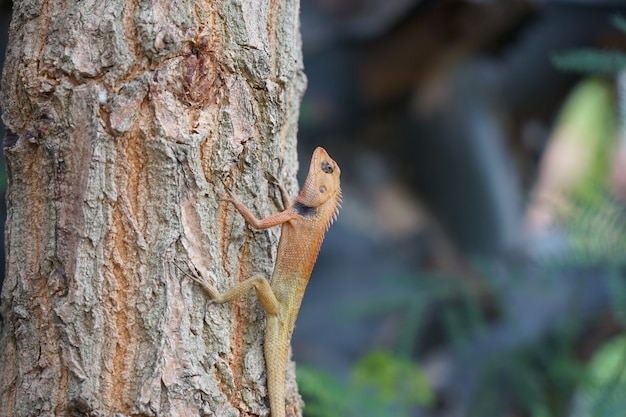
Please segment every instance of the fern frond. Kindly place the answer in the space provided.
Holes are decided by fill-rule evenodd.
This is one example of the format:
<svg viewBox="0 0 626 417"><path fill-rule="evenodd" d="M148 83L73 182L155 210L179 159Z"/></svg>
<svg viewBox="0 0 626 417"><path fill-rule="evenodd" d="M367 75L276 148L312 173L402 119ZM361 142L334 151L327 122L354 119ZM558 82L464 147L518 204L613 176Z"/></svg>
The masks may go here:
<svg viewBox="0 0 626 417"><path fill-rule="evenodd" d="M587 260L582 264L596 264L601 263L618 264L626 261L626 208L623 203L605 192L597 191L596 195L589 195L584 198L574 199L574 217L566 223L566 231L571 243L571 254L573 258L578 257L578 261Z"/></svg>

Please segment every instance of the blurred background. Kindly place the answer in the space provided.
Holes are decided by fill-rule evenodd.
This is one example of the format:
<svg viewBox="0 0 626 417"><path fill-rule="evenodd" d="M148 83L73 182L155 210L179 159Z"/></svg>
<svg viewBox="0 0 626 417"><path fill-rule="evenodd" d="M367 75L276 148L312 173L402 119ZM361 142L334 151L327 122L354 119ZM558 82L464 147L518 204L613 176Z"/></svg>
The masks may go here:
<svg viewBox="0 0 626 417"><path fill-rule="evenodd" d="M308 288L292 342L306 417L626 417L626 210L626 1L594 0L301 0L301 25L308 89L302 104L299 143L301 166L307 167L313 147L324 146L341 167L344 202L338 221L329 231ZM1 1L3 31L0 40L4 48L10 15L10 2ZM6 189L6 177L0 176L0 188Z"/></svg>
<svg viewBox="0 0 626 417"><path fill-rule="evenodd" d="M626 129L626 26L626 1L579 0L302 0L301 17L305 69L310 83L302 105L299 139L301 166L307 166L313 147L323 145L342 168L343 209L327 236L307 291L292 343L307 417L380 416L482 417L557 417L626 416L626 268Z"/></svg>

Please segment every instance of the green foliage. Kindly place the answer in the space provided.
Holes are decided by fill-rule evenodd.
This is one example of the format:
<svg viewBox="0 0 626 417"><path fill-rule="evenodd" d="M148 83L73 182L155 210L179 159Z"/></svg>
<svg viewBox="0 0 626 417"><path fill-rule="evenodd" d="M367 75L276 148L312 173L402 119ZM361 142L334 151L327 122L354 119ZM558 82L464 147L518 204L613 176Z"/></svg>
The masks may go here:
<svg viewBox="0 0 626 417"><path fill-rule="evenodd" d="M509 414L512 409L522 410L530 417L560 417L569 416L572 400L579 387L587 387L591 374L577 359L576 350L585 324L574 314L547 337L530 341L510 349L500 349L490 353L484 366L476 367L478 381L467 417L496 417ZM324 372L298 367L298 380L306 402L305 417L376 416L400 417L414 415L416 407L434 404L434 395L426 379L410 356L392 354L388 352L374 351L360 360L344 380ZM388 299L383 304L362 306L351 313L370 315L403 313L406 319L401 327L415 339L410 343L405 335L398 334L397 342L408 343L401 351L420 352L420 341L424 340L425 321L432 321L433 317L427 314L434 303L440 306L440 325L443 329L444 344L462 352L490 325L480 294L459 280L430 275L418 276L401 275L387 281L404 289L400 294L408 295ZM487 279L485 285L495 300L500 300L505 292L516 291L510 286L522 281L529 272L525 267L517 271L512 268L484 263L475 265ZM598 413L574 415L570 417L611 417L614 410L625 409L626 404L617 402L619 395L610 392L626 392L626 387L613 388L605 382L598 381L593 392L586 388L583 396L603 393L615 406L598 409ZM626 281L617 265L608 279L614 311L626 323ZM548 288L551 278L551 270L540 270L533 270L536 279L545 279ZM498 316L499 323L509 325L513 334L515 323L507 323L507 316ZM624 368L610 363L606 368L615 370ZM510 275L504 281L497 278L503 274ZM607 246L597 246L599 255ZM572 262L576 263L578 258L574 255ZM469 361L478 360L470 356Z"/></svg>
<svg viewBox="0 0 626 417"><path fill-rule="evenodd" d="M602 265L605 272L605 280L610 298L612 315L626 327L626 278L623 273L626 262L626 207L623 202L612 196L608 188L608 181L597 175L590 176L585 185L570 195L572 210L563 222L565 234L569 247L560 264L570 266ZM622 335L607 343L596 352L586 369L582 370L583 378L578 378L574 396L565 394L564 398L574 398L568 414L572 417L602 417L623 416L626 406L626 336ZM579 50L556 56L554 62L559 68L586 73L613 75L626 70L626 54L619 52L588 50ZM615 124L601 123L585 135L594 141L599 137L616 137ZM588 101L588 112L613 116L614 109L598 109ZM616 15L612 20L613 25L626 34L626 19ZM598 166L604 164L606 173L612 160L607 151L603 161L597 158ZM626 126L626 120L619 120L620 126ZM612 132L606 130L608 126L612 126ZM620 97L626 92L619 90Z"/></svg>
<svg viewBox="0 0 626 417"><path fill-rule="evenodd" d="M568 161L575 159L576 163L565 164L552 167L551 175L567 185L549 190L564 202L556 208L569 248L562 259L552 260L553 264L564 266L580 266L608 262L617 262L626 252L626 212L622 204L611 196L609 189L613 159L610 152L614 149L618 130L615 113L614 87L609 83L597 78L588 78L581 81L568 96L560 112L557 125L551 139L551 146L566 153L561 159ZM558 168L565 170L570 169L561 178L555 173Z"/></svg>
<svg viewBox="0 0 626 417"><path fill-rule="evenodd" d="M602 51L594 49L578 49L555 55L552 59L553 64L560 70L576 72L577 73L607 76L613 76L626 68L626 54L618 51ZM611 20L612 25L622 32L626 33L626 19L619 15L614 15Z"/></svg>
<svg viewBox="0 0 626 417"><path fill-rule="evenodd" d="M551 339L510 351L503 351L491 357L482 375L478 392L474 396L469 415L483 417L507 415L512 406L525 412L532 417L564 416L569 406L569 398L576 385L585 379L585 375L574 354L575 341L573 335L564 332Z"/></svg>
<svg viewBox="0 0 626 417"><path fill-rule="evenodd" d="M562 53L555 55L552 59L553 64L560 70L569 71L584 74L607 76L611 76L616 74L626 67L626 54L616 51L601 51L593 49L579 49Z"/></svg>
<svg viewBox="0 0 626 417"><path fill-rule="evenodd" d="M414 407L431 405L435 397L426 378L415 363L395 356L389 352L375 351L368 354L355 364L348 381L344 383L330 373L299 366L297 370L298 383L306 402L304 413L306 417L370 417L386 416L393 417L411 416Z"/></svg>
<svg viewBox="0 0 626 417"><path fill-rule="evenodd" d="M615 104L613 86L604 80L597 78L586 78L579 83L568 96L559 114L557 128L552 140L567 141L570 145L565 149L577 156L579 160L588 160L588 162L577 167L580 172L569 175L577 179L572 191L575 196L587 194L596 196L599 186L606 187L608 181L610 160L609 153L614 142L617 124L615 118Z"/></svg>
<svg viewBox="0 0 626 417"><path fill-rule="evenodd" d="M297 380L300 391L305 398L305 404L304 415L307 417L346 417L349 403L348 394L348 388L336 377L332 374L309 367L299 365L297 368Z"/></svg>
<svg viewBox="0 0 626 417"><path fill-rule="evenodd" d="M577 394L573 413L573 417L602 417L623 416L626 409L626 372L626 335L621 335L611 340L598 350L588 365L588 381Z"/></svg>
<svg viewBox="0 0 626 417"><path fill-rule="evenodd" d="M565 258L564 262L570 265L619 264L625 261L626 251L626 208L623 203L613 197L599 187L595 192L589 191L586 195L574 200L571 218L565 222L565 230L568 241L571 247Z"/></svg>
<svg viewBox="0 0 626 417"><path fill-rule="evenodd" d="M433 403L434 397L427 380L416 364L412 361L396 357L389 352L383 351L374 351L360 360L354 368L352 377L358 392L371 392L376 402L386 406L399 403L403 409L409 409L419 404L424 405L429 405Z"/></svg>

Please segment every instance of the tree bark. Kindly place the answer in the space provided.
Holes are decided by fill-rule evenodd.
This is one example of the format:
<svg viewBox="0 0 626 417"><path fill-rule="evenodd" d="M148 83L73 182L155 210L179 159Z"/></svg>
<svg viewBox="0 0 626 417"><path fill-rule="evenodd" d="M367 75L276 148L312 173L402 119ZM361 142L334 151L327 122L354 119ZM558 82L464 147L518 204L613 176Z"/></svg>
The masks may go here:
<svg viewBox="0 0 626 417"><path fill-rule="evenodd" d="M4 146L9 178L6 242L7 275L2 289L0 343L0 416L109 416L268 415L262 342L265 316L254 294L227 305L210 305L204 293L177 268L188 270L190 264L213 277L220 291L256 273L270 277L279 230L254 232L224 199L224 182L233 186L239 196L262 217L281 208L279 193L267 180L267 173L284 180L289 191L295 192L297 116L305 82L302 63L297 0L178 0L96 0L86 1L16 0L1 90L6 131ZM287 399L288 414L300 415L301 404L290 366Z"/></svg>

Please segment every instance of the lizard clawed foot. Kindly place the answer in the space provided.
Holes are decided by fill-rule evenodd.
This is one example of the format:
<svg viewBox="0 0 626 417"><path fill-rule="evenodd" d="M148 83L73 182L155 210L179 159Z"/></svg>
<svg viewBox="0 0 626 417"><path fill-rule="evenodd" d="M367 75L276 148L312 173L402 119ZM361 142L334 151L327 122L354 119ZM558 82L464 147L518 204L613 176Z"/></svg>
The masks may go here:
<svg viewBox="0 0 626 417"><path fill-rule="evenodd" d="M235 194L233 191L232 187L226 183L225 178L226 177L221 177L220 179L228 195L229 196L220 198L220 201L227 202L229 202L235 204L239 201L239 199Z"/></svg>
<svg viewBox="0 0 626 417"><path fill-rule="evenodd" d="M213 304L217 303L214 299L213 295L217 293L213 285L204 277L203 277L195 267L187 261L187 268L191 271L195 272L195 274L186 271L181 268L182 267L175 262L171 262L185 275L202 287L210 296L208 303Z"/></svg>
<svg viewBox="0 0 626 417"><path fill-rule="evenodd" d="M268 182L278 187L280 192L283 205L283 209L285 209L291 205L290 197L284 185L283 181L280 180L270 172L265 173Z"/></svg>

